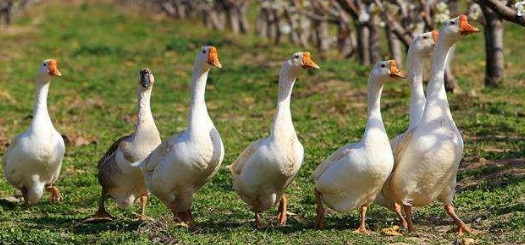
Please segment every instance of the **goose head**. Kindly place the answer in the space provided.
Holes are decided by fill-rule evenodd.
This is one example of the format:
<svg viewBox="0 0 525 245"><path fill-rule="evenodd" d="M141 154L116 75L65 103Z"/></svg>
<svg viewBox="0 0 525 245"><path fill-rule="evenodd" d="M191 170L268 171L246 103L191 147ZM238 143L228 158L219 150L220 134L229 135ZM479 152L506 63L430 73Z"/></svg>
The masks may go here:
<svg viewBox="0 0 525 245"><path fill-rule="evenodd" d="M373 80L385 82L386 81L395 81L403 79L407 78L406 77L405 73L399 70L397 63L395 60L389 60L385 61L380 61L375 64L370 74L370 76Z"/></svg>
<svg viewBox="0 0 525 245"><path fill-rule="evenodd" d="M60 76L62 75L60 71L58 69L58 65L56 60L54 59L47 59L42 62L38 71L38 77L49 83L50 79L56 76Z"/></svg>
<svg viewBox="0 0 525 245"><path fill-rule="evenodd" d="M310 52L295 52L289 59L284 62L283 66L283 70L295 74L297 74L303 70L310 69L318 69L320 68L317 64L312 61Z"/></svg>
<svg viewBox="0 0 525 245"><path fill-rule="evenodd" d="M439 35L440 40L442 39L447 42L451 43L455 42L459 40L464 36L480 32L480 30L468 23L467 16L463 14L455 18L448 20L440 30Z"/></svg>
<svg viewBox="0 0 525 245"><path fill-rule="evenodd" d="M141 88L144 90L146 90L152 87L155 81L155 79L150 69L146 68L144 68L140 70L138 78L139 86Z"/></svg>
<svg viewBox="0 0 525 245"><path fill-rule="evenodd" d="M429 56L432 52L437 41L439 36L439 32L435 30L434 31L421 34L415 37L410 46L409 51L409 52L413 52L417 55L424 56Z"/></svg>
<svg viewBox="0 0 525 245"><path fill-rule="evenodd" d="M212 67L222 68L222 66L218 58L218 49L213 46L205 46L203 47L202 47L198 54L196 58L196 62L195 64L200 66L206 70L211 68Z"/></svg>

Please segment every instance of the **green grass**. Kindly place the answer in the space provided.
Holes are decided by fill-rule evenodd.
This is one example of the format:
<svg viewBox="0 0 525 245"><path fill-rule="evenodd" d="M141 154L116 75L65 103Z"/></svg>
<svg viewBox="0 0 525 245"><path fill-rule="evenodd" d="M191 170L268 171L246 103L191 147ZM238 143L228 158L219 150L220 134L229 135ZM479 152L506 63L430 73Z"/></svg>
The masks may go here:
<svg viewBox="0 0 525 245"><path fill-rule="evenodd" d="M27 207L9 198L20 194L0 178L0 244L147 243L151 242L194 243L343 244L385 244L394 242L448 244L458 241L454 225L438 203L417 210L414 220L420 235L386 236L380 230L396 224L395 214L374 204L369 211L368 225L375 233L363 236L351 233L358 223L357 212L327 215L325 229L321 231L312 229L315 212L313 185L308 177L319 162L340 146L360 139L364 128L367 67L361 67L353 61L336 59L330 56L325 61L312 49L312 58L323 68L302 75L294 88L292 107L295 127L306 150L304 166L288 191L290 202L289 210L308 221L307 226L292 217L286 227L276 227L275 209L262 215L264 219L272 224L266 231L255 231L253 221L253 215L232 190L230 176L226 168L249 143L268 134L275 107L278 73L281 62L294 52L303 49L284 44L275 45L253 36L239 36L205 29L194 21L176 21L150 13L104 3L67 3L50 1L29 10L18 18L14 26L0 34L0 141L3 144L29 126L31 118L35 71L42 59L57 58L63 76L52 81L49 99L49 110L56 128L72 139L84 139L93 143L81 146L68 145L59 185L65 200L58 204L50 204L46 197L37 205ZM191 67L198 48L207 43L217 46L223 68L211 70L206 97L210 113L225 143L226 155L220 171L196 196L194 206L197 228L190 229L173 225L169 211L153 196L146 213L158 221L142 223L133 219L138 206L125 210L118 209L113 201L107 201L109 210L118 220L104 224L86 224L81 222L95 212L100 190L96 177L96 163L113 140L133 130L133 118L136 108L136 76L141 67L150 67L157 78L151 106L163 139L182 130L186 125ZM525 106L523 102L525 87L523 28L508 24L505 35L506 55L505 87L498 89L483 89L484 56L482 35L474 35L459 43L453 69L465 94L449 95L453 115L466 141L465 157L458 176L458 190L455 200L458 214L469 224L485 233L478 235L467 235L481 244L525 243L525 151ZM407 113L409 92L407 84L387 84L382 99L383 116L390 138L402 132L408 125Z"/></svg>

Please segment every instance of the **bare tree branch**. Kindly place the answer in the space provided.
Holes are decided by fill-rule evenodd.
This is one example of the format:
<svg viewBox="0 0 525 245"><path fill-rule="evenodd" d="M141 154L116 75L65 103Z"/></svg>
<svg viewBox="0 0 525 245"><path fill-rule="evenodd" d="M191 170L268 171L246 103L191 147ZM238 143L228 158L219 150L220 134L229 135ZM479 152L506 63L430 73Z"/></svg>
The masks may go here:
<svg viewBox="0 0 525 245"><path fill-rule="evenodd" d="M481 5L482 4L486 5L488 7L502 18L506 20L517 24L525 27L525 17L523 16L519 16L517 15L517 11L507 6L506 3L508 1L490 0L473 0L476 2Z"/></svg>

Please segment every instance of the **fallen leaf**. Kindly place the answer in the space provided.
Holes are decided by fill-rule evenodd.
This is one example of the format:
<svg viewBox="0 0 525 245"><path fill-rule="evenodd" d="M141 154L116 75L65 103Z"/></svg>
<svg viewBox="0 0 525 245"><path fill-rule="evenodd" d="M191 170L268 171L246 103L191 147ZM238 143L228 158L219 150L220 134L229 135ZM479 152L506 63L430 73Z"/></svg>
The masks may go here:
<svg viewBox="0 0 525 245"><path fill-rule="evenodd" d="M306 226L308 225L308 221L303 217L305 216L299 215L293 215L292 217L298 222L303 225Z"/></svg>
<svg viewBox="0 0 525 245"><path fill-rule="evenodd" d="M383 234L391 236L400 236L403 234L399 232L400 227L396 225L395 225L389 228L383 228L382 231Z"/></svg>
<svg viewBox="0 0 525 245"><path fill-rule="evenodd" d="M475 240L472 238L462 238L461 240L461 244L464 245L472 245L477 244Z"/></svg>

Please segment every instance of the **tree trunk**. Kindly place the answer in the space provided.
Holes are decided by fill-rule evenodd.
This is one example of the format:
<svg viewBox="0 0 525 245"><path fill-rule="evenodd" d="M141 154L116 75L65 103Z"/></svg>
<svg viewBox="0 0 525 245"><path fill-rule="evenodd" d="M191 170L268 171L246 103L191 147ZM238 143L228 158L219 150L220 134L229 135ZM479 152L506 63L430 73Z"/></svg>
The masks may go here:
<svg viewBox="0 0 525 245"><path fill-rule="evenodd" d="M328 12L325 5L322 1L317 0L312 2L313 10L314 14L323 18L314 19L314 30L316 39L317 49L323 56L328 50L330 46L329 24L326 17Z"/></svg>
<svg viewBox="0 0 525 245"><path fill-rule="evenodd" d="M391 57L391 58L395 60L399 66L403 67L402 56L402 52L401 45L400 41L395 34L394 34L389 25L385 25L385 32Z"/></svg>
<svg viewBox="0 0 525 245"><path fill-rule="evenodd" d="M258 14L256 24L257 34L261 37L268 37L269 27L269 12L269 7L267 1L263 1L262 3L261 1L261 6Z"/></svg>
<svg viewBox="0 0 525 245"><path fill-rule="evenodd" d="M372 14L372 15L369 22L370 28L369 46L370 52L369 50L370 56L370 63L373 64L381 60L380 49L379 45L380 39L380 33L379 22L378 18L379 16L375 14Z"/></svg>
<svg viewBox="0 0 525 245"><path fill-rule="evenodd" d="M314 26L316 35L316 39L317 47L318 51L323 55L328 51L330 45L329 40L329 33L328 28L329 26L327 21L314 21Z"/></svg>
<svg viewBox="0 0 525 245"><path fill-rule="evenodd" d="M230 30L234 33L241 33L246 34L248 31L248 22L245 15L251 1L245 0L222 0L218 2L222 5L222 6L225 11L226 17L228 24Z"/></svg>
<svg viewBox="0 0 525 245"><path fill-rule="evenodd" d="M499 15L490 9L486 5L480 4L485 19L484 34L485 41L486 63L485 85L491 87L498 87L501 83L502 78L503 74L504 65L503 42L503 34L504 30L503 26L503 22Z"/></svg>
<svg viewBox="0 0 525 245"><path fill-rule="evenodd" d="M217 30L223 30L224 28L224 24L222 19L217 8L218 7L213 4L211 4L205 3L201 12L201 16L206 27Z"/></svg>
<svg viewBox="0 0 525 245"><path fill-rule="evenodd" d="M369 48L370 32L369 28L366 24L362 23L358 23L357 26L358 33L357 42L357 48L358 52L359 62L362 65L370 65L370 52Z"/></svg>

